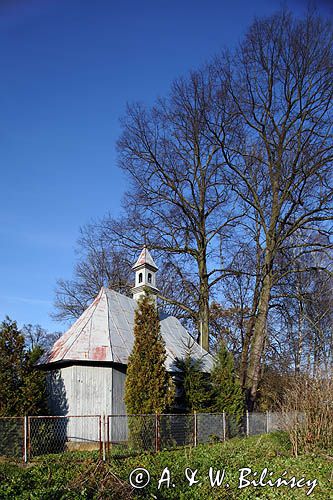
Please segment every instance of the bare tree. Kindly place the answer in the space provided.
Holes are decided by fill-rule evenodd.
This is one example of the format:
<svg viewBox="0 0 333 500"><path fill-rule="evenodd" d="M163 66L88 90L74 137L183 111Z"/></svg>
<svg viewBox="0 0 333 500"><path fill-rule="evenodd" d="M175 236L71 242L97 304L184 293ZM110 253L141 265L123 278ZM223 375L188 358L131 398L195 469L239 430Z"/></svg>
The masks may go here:
<svg viewBox="0 0 333 500"><path fill-rule="evenodd" d="M25 342L26 348L32 351L37 347L38 347L45 351L49 350L57 339L61 336L62 332L49 332L38 324L33 325L31 324L24 324L21 331L25 338Z"/></svg>
<svg viewBox="0 0 333 500"><path fill-rule="evenodd" d="M332 341L333 321L332 303L333 297L333 281L329 271L333 260L322 253L315 252L304 255L293 264L298 267L298 272L287 276L276 286L272 295L272 307L276 308L276 315L281 317L280 336L281 340L287 348L292 359L291 367L295 374L306 373L313 376L320 370L325 373L331 369L333 361Z"/></svg>
<svg viewBox="0 0 333 500"><path fill-rule="evenodd" d="M316 377L319 372L326 373L332 373L333 367L333 281L331 277L323 276L323 272L315 272L311 292L306 297L304 316L307 329L309 361L312 365L312 375Z"/></svg>
<svg viewBox="0 0 333 500"><path fill-rule="evenodd" d="M221 87L217 87L215 73L208 70L191 73L190 78L177 80L173 85L168 99L160 99L150 111L138 104L128 107L127 115L123 122L123 134L118 144L121 166L131 180L131 188L125 197L128 219L143 227L150 248L189 260L197 278L197 327L201 331L203 348L209 349L209 303L211 290L229 271L227 263L220 258L219 249L227 247L230 229L234 226L240 215L235 204L236 197L226 187L224 180L225 159L215 138L222 140L223 132L222 124L227 110L226 94ZM219 108L215 104L217 99L223 103ZM121 227L118 235L125 236ZM185 304L180 302L180 308Z"/></svg>
<svg viewBox="0 0 333 500"><path fill-rule="evenodd" d="M332 107L333 89L332 26L311 13L303 20L296 20L288 13L283 11L267 19L254 21L235 57L227 64L225 60L220 61L221 78L224 83L227 77L229 81L228 91L234 103L233 115L223 137L216 135L216 141L220 145L230 172L229 179L230 186L249 208L248 225L259 225L259 243L262 250L259 293L255 301L253 321L249 323L251 343L247 363L245 386L249 409L253 407L256 397L266 339L268 314L272 289L285 275L298 271L293 264L305 253L328 249L328 245L315 240L293 244L293 235L302 229L303 234L332 233ZM296 250L293 261L283 270L279 265L279 257L292 247Z"/></svg>
<svg viewBox="0 0 333 500"><path fill-rule="evenodd" d="M77 319L96 296L102 286L109 288L128 296L132 296L131 288L134 286L132 266L138 256L138 251L141 251L144 238L141 227L114 220L108 215L81 228L77 249L78 260L74 270L74 275L72 279L61 279L57 281L54 319L61 321L71 321ZM190 331L195 335L194 327L196 315L196 305L195 298L198 292L193 274L183 258L182 265L170 255L163 255L159 253L158 257L159 273L159 279L157 284L162 298L168 298L159 306L163 313L174 315L181 319ZM118 236L121 230L122 237Z"/></svg>
<svg viewBox="0 0 333 500"><path fill-rule="evenodd" d="M99 223L95 222L81 228L81 234L78 243L78 261L75 267L73 279L67 280L61 279L57 282L55 298L55 306L56 312L52 315L56 320L63 321L69 321L75 319L82 314L88 305L96 296L99 292L102 286L106 286L126 295L130 295L131 284L131 267L133 260L131 262L131 255L124 249L120 249L113 246L112 241L104 238L100 228Z"/></svg>
<svg viewBox="0 0 333 500"><path fill-rule="evenodd" d="M330 273L332 222L333 218L332 159L333 42L331 25L310 12L304 20L296 20L287 12L283 11L267 19L255 20L238 50L232 55L224 54L204 68L176 81L167 98L158 100L151 109L139 104L130 105L122 122L123 132L118 144L120 165L129 179L129 188L124 201L124 215L118 219L107 216L84 229L80 243L82 251L73 281L61 281L58 286L57 301L61 319L77 316L103 285L128 294L131 284L130 267L144 240L157 256L160 268L160 296L167 310L182 318L194 330L201 331L202 347L209 348L209 331L213 340L222 335L236 355L249 410L255 405L259 383L266 365L271 368L276 364L290 368L292 355L296 371L301 371L306 356L310 357L313 369L325 351L325 360L332 354L332 331L329 327L330 316L326 311L331 304L328 292L320 303L309 300L314 288L307 280L314 280L319 294L326 290L324 275Z"/></svg>

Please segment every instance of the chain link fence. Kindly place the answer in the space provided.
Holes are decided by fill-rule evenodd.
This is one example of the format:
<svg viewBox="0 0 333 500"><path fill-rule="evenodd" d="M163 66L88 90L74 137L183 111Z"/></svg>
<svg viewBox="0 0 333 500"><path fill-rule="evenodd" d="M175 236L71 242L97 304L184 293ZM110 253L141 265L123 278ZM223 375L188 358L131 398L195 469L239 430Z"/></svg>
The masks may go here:
<svg viewBox="0 0 333 500"><path fill-rule="evenodd" d="M196 414L196 444L205 443L210 443L220 441L224 441L226 438L226 415L221 413L222 414L201 413L203 414Z"/></svg>
<svg viewBox="0 0 333 500"><path fill-rule="evenodd" d="M156 451L156 416L149 414L147 415L108 415L106 420L107 426L107 445L108 451L112 450L112 455L121 455L130 451L132 453L143 451Z"/></svg>
<svg viewBox="0 0 333 500"><path fill-rule="evenodd" d="M196 416L192 414L164 414L159 416L158 421L158 435L159 441L157 444L157 449L168 449L183 446L195 446L195 436L196 432L195 427L195 422Z"/></svg>
<svg viewBox="0 0 333 500"><path fill-rule="evenodd" d="M28 454L29 458L35 458L39 456L54 453L61 453L65 451L80 450L92 450L97 449L101 450L101 416L36 416L28 417Z"/></svg>
<svg viewBox="0 0 333 500"><path fill-rule="evenodd" d="M146 451L153 452L183 446L195 446L195 415L191 414L155 414L142 415L107 415L107 449L109 454L118 457L139 452Z"/></svg>
<svg viewBox="0 0 333 500"><path fill-rule="evenodd" d="M215 414L207 413L202 413L200 414L196 414L197 435L196 442L197 444L212 443L226 440L234 437L246 435L246 417L237 417L223 413Z"/></svg>
<svg viewBox="0 0 333 500"><path fill-rule="evenodd" d="M0 417L0 457L6 457L22 459L26 462L47 454L78 450L99 450L100 456L105 460L107 455L120 457L143 452L156 452L161 450L223 441L237 436L241 437L267 433L272 431L285 429L289 419L294 419L296 414L287 415L279 413L266 412L268 413L247 413L244 417L240 418L222 413L218 414L214 413L135 415L40 416L18 417ZM298 421L305 417L301 414L297 414Z"/></svg>
<svg viewBox="0 0 333 500"><path fill-rule="evenodd" d="M4 457L8 457L20 459L24 458L25 451L26 447L25 438L25 417L0 417L0 456Z"/></svg>
<svg viewBox="0 0 333 500"><path fill-rule="evenodd" d="M247 416L247 423L246 427L247 431L247 435L254 435L263 434L267 432L268 428L268 424L267 413L248 413Z"/></svg>
<svg viewBox="0 0 333 500"><path fill-rule="evenodd" d="M223 413L218 414L214 413L176 414L148 415L108 415L107 420L107 441L108 451L114 456L122 456L133 452L148 451L157 451L185 446L196 446L200 444L219 442L235 437L252 436L285 429L286 417L279 413L270 412L262 413L247 413L242 417L237 417Z"/></svg>

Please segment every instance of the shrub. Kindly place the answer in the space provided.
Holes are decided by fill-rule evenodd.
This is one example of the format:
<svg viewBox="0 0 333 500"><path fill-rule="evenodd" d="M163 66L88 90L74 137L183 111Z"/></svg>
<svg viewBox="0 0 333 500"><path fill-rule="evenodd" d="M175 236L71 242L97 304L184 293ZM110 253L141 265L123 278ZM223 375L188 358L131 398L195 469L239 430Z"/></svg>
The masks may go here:
<svg viewBox="0 0 333 500"><path fill-rule="evenodd" d="M285 397L281 407L282 415L282 423L289 436L295 456L300 452L309 452L317 450L333 451L333 377L326 374L313 377L302 375L298 376L291 380L286 388Z"/></svg>

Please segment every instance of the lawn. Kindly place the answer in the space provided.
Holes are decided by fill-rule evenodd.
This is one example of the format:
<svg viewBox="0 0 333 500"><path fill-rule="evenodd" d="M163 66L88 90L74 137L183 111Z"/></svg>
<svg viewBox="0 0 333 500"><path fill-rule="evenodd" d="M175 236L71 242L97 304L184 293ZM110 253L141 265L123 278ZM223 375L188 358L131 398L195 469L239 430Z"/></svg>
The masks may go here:
<svg viewBox="0 0 333 500"><path fill-rule="evenodd" d="M60 456L50 455L24 468L18 464L0 463L0 499L94 499L112 498L119 500L136 496L143 498L174 499L260 499L295 499L310 498L328 500L333 498L333 458L324 454L303 455L296 458L291 456L289 442L282 432L245 439L233 439L226 442L172 451L163 451L156 455L145 454L120 460L112 458L105 464L99 461L97 454L87 452L83 453L76 452L66 453ZM146 471L131 472L139 467L149 472L150 480L148 485L134 490L130 485L129 477L132 472L132 484L136 481L138 486L143 486L147 481ZM280 477L292 484L299 482L293 488L283 485L276 487L276 480ZM260 487L258 480L266 467L268 472ZM223 480L220 485L216 484L217 471L221 480L224 472ZM249 471L244 469L252 469L251 475L245 476ZM266 485L269 479L274 486Z"/></svg>

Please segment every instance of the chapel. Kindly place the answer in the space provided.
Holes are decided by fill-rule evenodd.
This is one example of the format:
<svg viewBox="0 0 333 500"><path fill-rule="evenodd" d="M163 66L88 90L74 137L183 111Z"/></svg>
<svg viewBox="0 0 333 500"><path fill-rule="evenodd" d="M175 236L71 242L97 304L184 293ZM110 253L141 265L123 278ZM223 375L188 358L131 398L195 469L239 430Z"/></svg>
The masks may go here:
<svg viewBox="0 0 333 500"><path fill-rule="evenodd" d="M155 299L158 292L156 276L158 269L146 245L132 268L135 275L135 281L132 289L133 299L106 287L102 288L95 299L71 327L55 343L52 349L39 361L39 366L47 371L49 407L52 415L118 415L126 413L124 398L126 371L129 356L132 350L134 339L134 315L138 300L147 288ZM202 361L202 371L209 373L213 365L213 358L209 353L202 349L176 317L160 314L161 335L164 339L167 357L165 363L166 368L172 375L178 371L175 365L176 358L183 358L190 347L192 359Z"/></svg>

